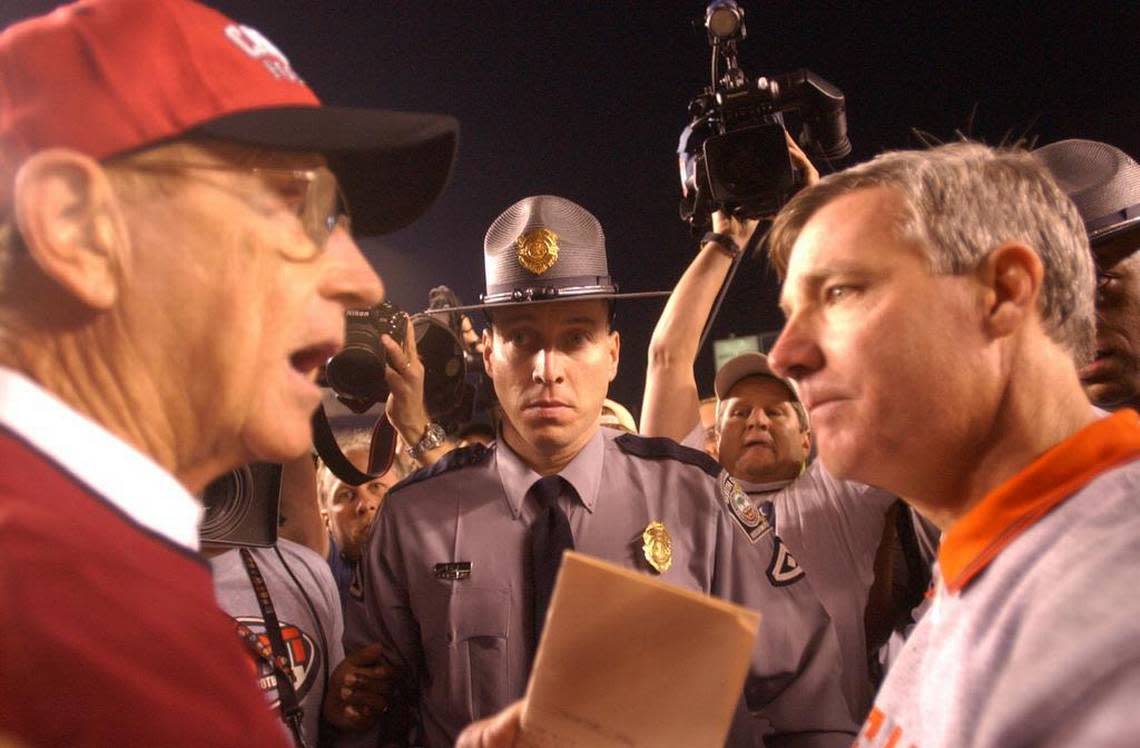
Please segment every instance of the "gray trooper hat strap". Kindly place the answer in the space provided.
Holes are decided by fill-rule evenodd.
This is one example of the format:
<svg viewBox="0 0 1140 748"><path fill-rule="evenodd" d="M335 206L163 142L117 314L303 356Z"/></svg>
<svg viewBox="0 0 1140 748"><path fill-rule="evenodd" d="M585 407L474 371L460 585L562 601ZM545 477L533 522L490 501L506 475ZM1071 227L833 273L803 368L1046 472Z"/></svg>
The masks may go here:
<svg viewBox="0 0 1140 748"><path fill-rule="evenodd" d="M502 301L527 301L585 294L616 293L617 287L608 276L584 275L553 279L548 283L538 284L531 286L517 286L513 284L497 284L488 287L487 293L480 296L485 303L494 303Z"/></svg>
<svg viewBox="0 0 1140 748"><path fill-rule="evenodd" d="M1097 241L1111 235L1115 235L1129 228L1140 225L1140 204L1136 204L1097 219L1086 222L1086 228L1090 241Z"/></svg>

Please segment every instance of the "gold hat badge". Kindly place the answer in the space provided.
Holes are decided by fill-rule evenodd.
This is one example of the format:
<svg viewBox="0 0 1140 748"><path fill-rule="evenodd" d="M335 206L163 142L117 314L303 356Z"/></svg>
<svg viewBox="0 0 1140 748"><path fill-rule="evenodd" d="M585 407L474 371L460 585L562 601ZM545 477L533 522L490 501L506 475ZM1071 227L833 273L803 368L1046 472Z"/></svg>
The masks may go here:
<svg viewBox="0 0 1140 748"><path fill-rule="evenodd" d="M672 544L670 534L662 523L654 521L647 526L642 534L643 544L643 553L645 558L658 573L664 573L671 567L672 559Z"/></svg>
<svg viewBox="0 0 1140 748"><path fill-rule="evenodd" d="M520 264L529 271L537 275L541 275L556 263L559 253L558 237L554 232L544 228L537 228L522 233L516 241L517 257Z"/></svg>

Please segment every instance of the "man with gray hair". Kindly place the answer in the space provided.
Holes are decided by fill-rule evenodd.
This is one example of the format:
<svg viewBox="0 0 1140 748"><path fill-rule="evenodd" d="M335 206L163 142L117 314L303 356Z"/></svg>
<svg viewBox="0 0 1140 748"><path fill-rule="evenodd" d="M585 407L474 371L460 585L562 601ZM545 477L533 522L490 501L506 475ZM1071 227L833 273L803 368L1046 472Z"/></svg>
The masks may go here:
<svg viewBox="0 0 1140 748"><path fill-rule="evenodd" d="M838 477L878 485L899 494L942 529L932 604L889 673L856 744L863 746L1119 745L1140 734L1140 640L1134 635L1140 604L1132 588L1140 567L1140 417L1130 409L1105 417L1086 400L1077 372L1094 351L1093 264L1080 215L1039 162L1026 152L955 143L923 152L895 152L824 179L795 197L778 216L769 239L772 258L783 279L781 303L788 320L769 357L774 370L797 381L826 468Z"/></svg>
<svg viewBox="0 0 1140 748"><path fill-rule="evenodd" d="M1140 406L1140 165L1123 151L1109 144L1086 140L1072 139L1046 145L1034 152L1077 206L1087 230L1097 269L1096 297L1097 329L1095 356L1080 372L1088 396L1096 405L1111 409Z"/></svg>

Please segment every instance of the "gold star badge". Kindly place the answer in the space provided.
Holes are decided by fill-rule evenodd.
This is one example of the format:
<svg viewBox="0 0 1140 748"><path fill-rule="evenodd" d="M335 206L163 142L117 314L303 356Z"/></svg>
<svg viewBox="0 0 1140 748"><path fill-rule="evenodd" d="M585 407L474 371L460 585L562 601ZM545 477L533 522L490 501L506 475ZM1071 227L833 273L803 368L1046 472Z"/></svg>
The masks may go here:
<svg viewBox="0 0 1140 748"><path fill-rule="evenodd" d="M559 238L554 232L544 228L538 228L525 232L519 236L516 242L518 263L533 274L540 275L554 265L558 258L559 250L558 242Z"/></svg>
<svg viewBox="0 0 1140 748"><path fill-rule="evenodd" d="M642 533L643 545L643 553L645 558L658 573L664 573L671 567L672 559L672 546L670 534L662 523L654 521L650 523Z"/></svg>

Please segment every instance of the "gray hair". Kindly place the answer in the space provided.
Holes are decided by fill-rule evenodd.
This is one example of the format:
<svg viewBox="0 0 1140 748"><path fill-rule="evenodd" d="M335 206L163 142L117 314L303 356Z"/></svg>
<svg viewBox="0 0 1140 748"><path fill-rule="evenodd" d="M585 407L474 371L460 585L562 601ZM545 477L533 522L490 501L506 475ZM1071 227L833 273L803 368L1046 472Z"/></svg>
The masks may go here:
<svg viewBox="0 0 1140 748"><path fill-rule="evenodd" d="M1006 241L1024 242L1039 255L1045 270L1038 306L1044 328L1053 340L1069 351L1078 367L1090 360L1095 349L1094 268L1085 228L1074 204L1058 186L1044 166L1025 149L998 149L966 142L939 146L925 151L893 151L827 177L795 196L776 217L769 238L769 255L781 279L785 275L793 246L804 226L816 212L835 199L861 189L887 187L899 193L906 211L897 228L900 237L918 242L928 253L931 272L939 274L965 274L973 271L994 248Z"/></svg>

